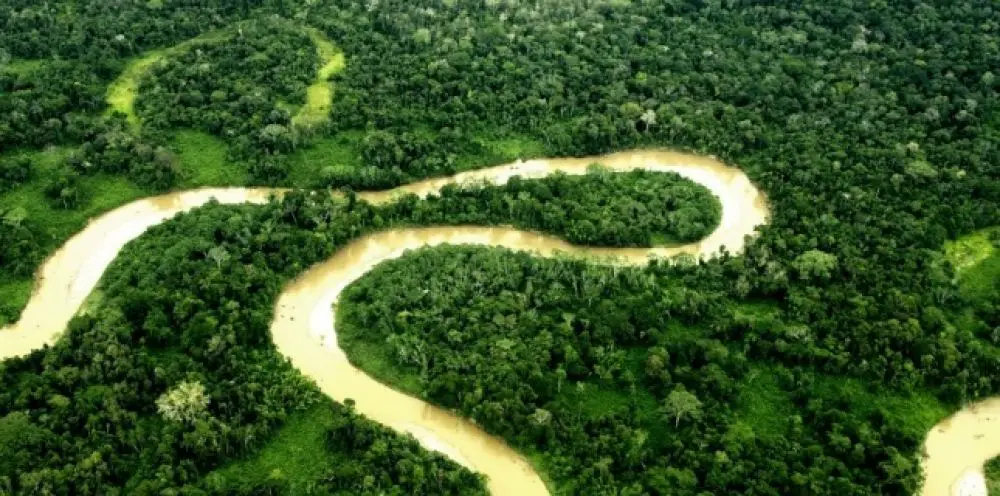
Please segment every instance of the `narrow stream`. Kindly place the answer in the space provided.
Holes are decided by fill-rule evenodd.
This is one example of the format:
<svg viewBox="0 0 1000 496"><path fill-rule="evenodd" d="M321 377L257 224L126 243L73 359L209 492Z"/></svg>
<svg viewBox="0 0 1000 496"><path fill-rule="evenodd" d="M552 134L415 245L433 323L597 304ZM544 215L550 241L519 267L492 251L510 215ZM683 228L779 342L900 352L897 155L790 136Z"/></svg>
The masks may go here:
<svg viewBox="0 0 1000 496"><path fill-rule="evenodd" d="M600 163L614 171L645 170L677 173L708 188L723 205L720 225L702 241L681 246L650 248L591 248L574 246L554 237L508 228L462 227L413 228L384 231L357 239L336 252L330 259L311 268L289 284L279 297L271 330L275 345L305 375L315 380L324 393L337 401L354 398L357 410L375 421L413 435L428 449L438 450L464 466L487 475L492 494L524 496L549 494L540 478L523 457L470 422L379 383L351 365L337 344L333 306L344 288L382 262L402 256L405 251L439 244L468 244L505 247L550 256L556 252L603 257L605 262L642 265L651 257L667 257L682 253L705 257L716 255L723 246L733 254L742 250L747 236L752 236L756 227L768 221L767 201L742 171L710 158L663 151L640 150L586 158L545 159L509 164L418 182L387 191L359 193L360 199L379 204L403 193L430 194L451 183L483 182L502 184L515 175L535 179L560 171L570 174L584 174L589 164ZM35 290L18 323L0 330L0 358L22 355L56 340L123 246L140 235L148 228L215 199L224 204L265 203L268 196L286 190L266 188L206 188L152 197L132 202L92 220L85 229L71 238L43 264L37 275ZM961 412L934 429L928 439L928 480L924 495L940 495L938 479L952 485L968 467L979 468L984 460L978 451L963 449L963 445L980 434L956 427L977 415ZM941 446L948 446L947 456L936 455Z"/></svg>

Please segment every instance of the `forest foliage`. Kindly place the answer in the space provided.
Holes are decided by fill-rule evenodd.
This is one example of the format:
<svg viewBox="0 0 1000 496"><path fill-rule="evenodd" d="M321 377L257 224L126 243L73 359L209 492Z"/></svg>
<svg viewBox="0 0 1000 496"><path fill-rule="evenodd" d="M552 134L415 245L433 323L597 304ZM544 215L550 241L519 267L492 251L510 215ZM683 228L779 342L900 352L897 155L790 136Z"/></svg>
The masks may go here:
<svg viewBox="0 0 1000 496"><path fill-rule="evenodd" d="M914 489L920 473L914 457L925 431L889 419L898 413L883 407L868 413L857 412L847 391L829 391L820 399L813 398L822 376L787 359L776 379L796 409L785 418L772 419L786 427L781 436L771 436L738 408L741 393L768 367L768 353L743 326L752 323L784 335L789 359L793 348L810 346L809 328L793 322L747 320L721 284L730 274L717 273L716 285L686 283L699 272L698 266L654 266L648 269L596 267L581 260L546 260L498 249L455 247L420 251L380 266L347 289L338 307L338 341L351 359L369 373L468 417L527 452L540 452L548 475L555 480L560 494L786 494L869 491L900 495ZM584 409L576 396L599 397L597 405ZM830 474L822 483L816 478L819 473Z"/></svg>
<svg viewBox="0 0 1000 496"><path fill-rule="evenodd" d="M506 224L557 234L575 244L605 246L645 246L688 243L702 239L718 226L721 216L721 203L706 188L676 174L640 171L621 173L603 171L597 165L585 176L555 174L542 179L528 180L516 175L504 185L474 184L447 186L438 194L430 195L424 202L416 203L414 197L407 200L415 203L413 222L426 225L461 223L477 225Z"/></svg>
<svg viewBox="0 0 1000 496"><path fill-rule="evenodd" d="M383 188L496 160L483 140L537 139L551 155L584 155L646 145L709 153L744 169L768 198L773 216L744 254L701 263L612 271L576 261L544 261L503 252L447 248L408 257L357 283L371 299L346 306L375 330L385 378L413 377L431 400L471 416L522 448L539 451L552 478L573 488L657 495L704 491L782 494L913 493L919 442L928 425L904 422L897 405L957 405L1000 392L997 256L966 269L941 254L944 242L1000 223L1000 29L994 4L984 0L904 2L802 1L791 4L748 2L339 0L335 2L88 2L4 0L0 9L0 192L4 200L40 187L40 201L73 218L114 200L171 188L186 181L167 140L181 127L199 128L225 140L246 181L280 185L310 142L345 142L351 158L316 165L313 186L355 190ZM123 251L102 282L107 307L76 319L56 346L0 364L0 490L16 493L157 494L163 491L212 492L208 471L261 450L292 413L315 407L319 395L271 348L266 329L280 285L364 231L427 222L512 222L578 239L621 244L656 242L654 216L640 229L617 228L624 199L572 211L577 183L558 201L535 202L537 183L525 181L517 193L451 191L426 203L410 199L379 209L321 202L298 195L261 208L211 206L157 228ZM57 215L31 215L35 205L4 202L0 222L0 281L21 284L67 235ZM336 89L327 125L297 132L287 107L302 101L320 66L305 27L316 29L346 54L347 65L330 78ZM138 85L139 131L123 115L107 114L106 88L135 58L246 21L244 31L166 56ZM394 453L353 466L349 481L369 467L377 483L409 491L387 459L417 459L465 484L471 475L392 440ZM203 384L209 399L205 416L192 423L165 422L156 412L156 398L183 382ZM590 397L562 384L572 378L587 391L611 390L627 398L591 416L581 411ZM72 149L55 169L14 158L52 146ZM754 407L789 420L784 431L742 410L745 397L767 398ZM440 291L415 302L400 287L434 283ZM561 226L544 220L545 209L563 201L567 217ZM591 213L613 234L591 236L580 218ZM695 193L691 225L708 226L707 208ZM2 302L2 320L15 318L19 305ZM245 490L281 492L274 480ZM510 327L510 319L537 332L529 337ZM497 281L475 279L477 267L497 275ZM745 309L748 301L769 308L765 315ZM462 346L435 324L450 324ZM859 391L841 386L849 382L875 385ZM427 356L398 354L421 345ZM456 353L464 347L481 350L475 357ZM493 341L487 331L514 336ZM129 196L110 187L129 184ZM228 256L208 259L220 246Z"/></svg>
<svg viewBox="0 0 1000 496"><path fill-rule="evenodd" d="M195 44L176 57L168 57L141 80L136 111L144 126L163 131L179 127L200 129L230 141L237 156L255 160L251 171L258 180L272 183L283 179L282 156L294 151L298 144L297 130L292 126L290 113L277 105L279 101L302 104L305 100L306 88L319 67L317 53L308 34L286 21L269 20L239 26L226 40Z"/></svg>

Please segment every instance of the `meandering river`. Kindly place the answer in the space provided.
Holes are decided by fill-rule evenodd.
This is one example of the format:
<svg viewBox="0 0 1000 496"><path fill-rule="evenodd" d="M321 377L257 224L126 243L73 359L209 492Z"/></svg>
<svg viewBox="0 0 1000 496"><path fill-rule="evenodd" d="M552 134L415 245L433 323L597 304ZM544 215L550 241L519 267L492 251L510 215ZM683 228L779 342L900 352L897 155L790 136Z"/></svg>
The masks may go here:
<svg viewBox="0 0 1000 496"><path fill-rule="evenodd" d="M354 241L337 251L330 259L311 268L289 284L278 298L271 328L275 346L305 375L315 380L323 392L338 402L353 398L359 412L380 423L413 435L427 448L440 451L462 465L488 476L490 491L496 495L548 495L541 478L520 454L468 421L379 383L351 365L337 344L334 305L343 289L380 263L403 255L406 250L443 244L469 244L504 247L549 256L556 252L599 256L602 263L643 264L651 257L667 257L682 253L703 257L715 256L723 246L732 253L742 251L746 238L769 219L765 198L743 172L711 158L661 151L641 150L586 158L542 159L503 165L410 184L388 191L359 193L362 200L380 204L404 193L431 194L448 184L483 181L500 185L515 175L536 179L558 171L582 175L590 164L600 163L614 171L645 170L677 173L708 188L723 206L720 224L710 235L698 242L679 246L650 248L594 248L573 246L557 238L510 228L458 227L412 228L379 232ZM0 358L23 355L57 339L123 246L153 226L214 199L224 204L265 203L269 196L286 190L269 188L206 188L152 197L132 202L92 220L84 230L71 238L43 264L37 275L35 291L18 322L0 331ZM930 464L928 488L938 479L956 481L966 467L956 460L965 460L973 468L982 466L983 458L953 447L975 434L964 430L935 428L927 442ZM937 455L938 446L951 446L946 456ZM950 444L935 441L943 436L955 440ZM961 421L961 414L949 422Z"/></svg>

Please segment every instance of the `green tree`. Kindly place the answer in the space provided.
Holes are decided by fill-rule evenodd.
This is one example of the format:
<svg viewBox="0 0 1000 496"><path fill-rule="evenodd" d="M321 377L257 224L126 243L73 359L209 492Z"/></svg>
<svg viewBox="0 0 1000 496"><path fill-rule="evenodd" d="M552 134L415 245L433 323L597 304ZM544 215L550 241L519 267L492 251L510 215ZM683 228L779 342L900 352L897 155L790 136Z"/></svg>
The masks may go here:
<svg viewBox="0 0 1000 496"><path fill-rule="evenodd" d="M795 268L803 279L817 278L822 279L829 279L832 273L836 268L838 264L838 258L834 255L819 250L813 249L800 254L792 263L793 268Z"/></svg>
<svg viewBox="0 0 1000 496"><path fill-rule="evenodd" d="M697 418L701 416L702 403L694 394L687 391L682 387L678 385L667 397L664 401L663 410L667 416L672 417L677 427L682 418Z"/></svg>
<svg viewBox="0 0 1000 496"><path fill-rule="evenodd" d="M205 412L210 400L203 385L199 382L185 381L178 384L161 395L156 401L157 410L166 420L187 423L193 422Z"/></svg>

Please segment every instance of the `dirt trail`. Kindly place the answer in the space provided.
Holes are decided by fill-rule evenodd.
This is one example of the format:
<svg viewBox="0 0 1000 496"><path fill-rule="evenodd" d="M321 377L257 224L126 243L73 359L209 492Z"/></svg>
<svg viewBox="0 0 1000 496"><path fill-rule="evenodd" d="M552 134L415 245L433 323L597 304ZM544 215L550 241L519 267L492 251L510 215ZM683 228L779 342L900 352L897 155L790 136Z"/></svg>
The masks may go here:
<svg viewBox="0 0 1000 496"><path fill-rule="evenodd" d="M536 179L557 171L583 175L591 163L600 162L616 172L639 169L664 172L673 171L708 188L723 204L721 223L709 236L698 242L674 247L613 249L576 247L554 237L508 228L460 227L416 228L384 231L355 240L290 283L279 297L271 329L275 346L334 400L354 399L359 412L387 426L413 434L426 448L440 451L465 466L488 476L492 494L524 496L549 494L539 476L522 456L472 423L381 384L350 365L336 341L334 305L342 289L383 261L401 256L406 250L448 243L500 246L549 256L556 252L614 257L614 263L642 264L652 256L670 256L682 253L710 257L724 246L731 252L742 251L746 237L769 218L766 200L741 171L709 158L659 151L635 151L583 158L534 160L509 164L411 184L390 191L359 193L361 199L377 203L391 200L396 194L413 193L424 196L450 183L483 181L502 184L515 175ZM270 194L280 194L285 190L262 188L217 188L179 192L135 201L94 219L44 263L37 276L35 291L17 324L0 330L0 358L22 355L54 341L86 299L123 246L150 227L215 199L224 204L265 203Z"/></svg>

